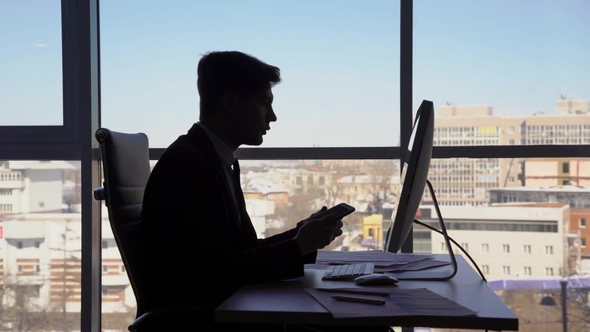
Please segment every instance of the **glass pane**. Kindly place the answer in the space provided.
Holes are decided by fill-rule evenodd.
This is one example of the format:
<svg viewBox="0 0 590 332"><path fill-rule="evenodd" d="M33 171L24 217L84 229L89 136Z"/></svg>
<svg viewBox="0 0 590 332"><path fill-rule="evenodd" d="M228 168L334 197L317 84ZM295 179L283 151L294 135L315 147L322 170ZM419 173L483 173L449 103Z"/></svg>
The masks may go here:
<svg viewBox="0 0 590 332"><path fill-rule="evenodd" d="M80 162L71 161L12 161L0 160L0 270L0 286L2 298L2 328L11 331L67 331L78 330L80 325L81 277L81 225L80 202Z"/></svg>
<svg viewBox="0 0 590 332"><path fill-rule="evenodd" d="M34 1L3 1L0 5L0 76L0 125L63 125L63 117L61 15L61 1L32 0Z"/></svg>
<svg viewBox="0 0 590 332"><path fill-rule="evenodd" d="M389 146L399 144L399 1L296 1L295 2L265 1L196 2L180 1L164 6L156 2L129 3L108 1L101 3L102 117L104 126L117 131L144 132L149 135L151 147L165 148L178 136L185 133L199 117L199 98L196 86L196 67L201 55L209 51L222 50L240 50L281 68L283 82L274 88L274 106L278 119L265 139L264 147L361 146Z"/></svg>
<svg viewBox="0 0 590 332"><path fill-rule="evenodd" d="M432 159L428 178L432 183L450 236L463 246L477 263L488 280L490 285L515 312L520 320L520 330L537 330L540 323L555 324L553 330L559 330L560 308L541 306L540 302L544 296L552 296L559 304L560 290L559 280L565 277L583 276L589 273L586 257L590 256L590 249L583 244L590 236L589 228L581 227L590 216L590 158L553 158L482 159ZM417 225L414 229L414 248L416 252L429 253L447 253L442 236ZM582 330L589 328L588 322L581 319L583 306L579 302L579 290L574 288L568 296L570 324ZM425 195L417 219L439 229L438 219L430 195ZM570 172L563 173L565 164ZM461 253L459 249L454 247L455 253ZM584 306L588 303L581 301Z"/></svg>
<svg viewBox="0 0 590 332"><path fill-rule="evenodd" d="M590 37L590 27L586 14L590 8L590 3L575 0L555 1L512 1L508 2L451 0L443 2L421 1L415 2L414 35L414 105L419 105L422 99L433 100L437 113L437 146L492 145L590 144L590 96L586 88L590 83L590 64L586 59L590 49L588 43L582 42Z"/></svg>
<svg viewBox="0 0 590 332"><path fill-rule="evenodd" d="M101 306L102 314L102 329L110 331L127 331L127 327L132 323L136 316L137 310L137 305L134 292L132 288L111 228L108 217L108 211L103 201L102 205L102 239L101 243L102 251L102 264L101 268L102 278L102 302ZM105 181L101 179L101 184Z"/></svg>
<svg viewBox="0 0 590 332"><path fill-rule="evenodd" d="M383 249L384 233L388 230L383 227L384 219L390 218L399 186L399 163L394 161L376 160L313 160L291 161L256 161L244 160L240 162L242 185L250 217L260 238L273 235L294 228L299 221L307 218L323 206L331 207L342 202L355 206L356 211L344 219L343 235L325 249L332 250L345 250L354 251L376 249Z"/></svg>

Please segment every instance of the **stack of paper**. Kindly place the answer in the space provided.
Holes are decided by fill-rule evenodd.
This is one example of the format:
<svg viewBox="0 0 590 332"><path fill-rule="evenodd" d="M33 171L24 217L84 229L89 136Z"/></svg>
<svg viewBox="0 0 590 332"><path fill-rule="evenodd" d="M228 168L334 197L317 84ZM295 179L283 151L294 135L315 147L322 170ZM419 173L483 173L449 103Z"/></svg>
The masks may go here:
<svg viewBox="0 0 590 332"><path fill-rule="evenodd" d="M318 269L326 269L328 266L336 264L371 263L375 265L374 272L393 272L416 271L439 266L449 265L449 262L434 260L432 255L406 254L397 254L381 251L365 251L351 252L331 251L319 250L315 264L308 264L305 268Z"/></svg>

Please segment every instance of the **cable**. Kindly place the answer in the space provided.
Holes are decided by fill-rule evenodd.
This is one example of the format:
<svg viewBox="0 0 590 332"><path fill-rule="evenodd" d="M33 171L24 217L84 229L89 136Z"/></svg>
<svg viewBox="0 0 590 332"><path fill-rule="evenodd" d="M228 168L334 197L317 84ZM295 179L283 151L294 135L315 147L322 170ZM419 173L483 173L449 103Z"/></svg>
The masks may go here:
<svg viewBox="0 0 590 332"><path fill-rule="evenodd" d="M481 271L478 266L472 258L462 246L457 243L454 239L449 236L448 235L449 240L454 244L467 256L478 272L483 280L483 281L487 283L487 280L484 275ZM414 219L414 222L420 225L438 233L444 236L443 232L431 226L421 222L421 221Z"/></svg>

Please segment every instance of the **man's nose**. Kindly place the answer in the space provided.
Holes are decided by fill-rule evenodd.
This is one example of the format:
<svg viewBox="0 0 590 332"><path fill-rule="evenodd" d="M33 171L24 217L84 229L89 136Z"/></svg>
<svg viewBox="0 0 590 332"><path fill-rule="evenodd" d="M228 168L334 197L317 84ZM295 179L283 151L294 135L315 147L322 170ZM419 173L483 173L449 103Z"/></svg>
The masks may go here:
<svg viewBox="0 0 590 332"><path fill-rule="evenodd" d="M267 119L271 122L275 122L277 121L277 117L274 111L274 110L271 109L269 116L269 119Z"/></svg>

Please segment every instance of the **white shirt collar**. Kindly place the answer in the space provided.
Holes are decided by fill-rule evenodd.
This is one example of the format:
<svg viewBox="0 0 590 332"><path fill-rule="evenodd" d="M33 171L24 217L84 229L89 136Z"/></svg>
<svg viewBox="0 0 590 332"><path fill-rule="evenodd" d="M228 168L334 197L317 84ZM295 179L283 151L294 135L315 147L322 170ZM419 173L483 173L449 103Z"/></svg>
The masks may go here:
<svg viewBox="0 0 590 332"><path fill-rule="evenodd" d="M217 153L221 159L231 166L234 162L236 158L232 150L228 147L226 143L222 141L219 137L210 130L202 123L198 122L197 124L203 129L211 141Z"/></svg>

